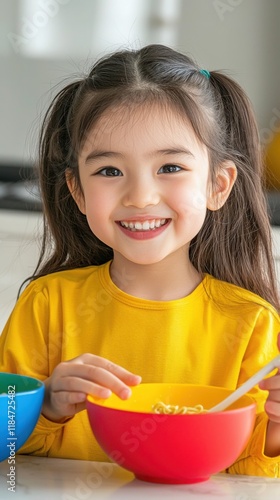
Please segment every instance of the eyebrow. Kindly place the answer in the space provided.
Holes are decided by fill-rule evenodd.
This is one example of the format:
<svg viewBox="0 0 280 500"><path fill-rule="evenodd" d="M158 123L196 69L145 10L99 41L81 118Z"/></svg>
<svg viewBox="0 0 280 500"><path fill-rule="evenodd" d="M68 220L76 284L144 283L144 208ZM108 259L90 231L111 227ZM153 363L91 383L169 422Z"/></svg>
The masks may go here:
<svg viewBox="0 0 280 500"><path fill-rule="evenodd" d="M97 159L102 158L121 157L123 157L123 155L121 153L112 151L108 151L96 150L97 151L93 151L86 157L85 162L86 163L91 162L89 161Z"/></svg>
<svg viewBox="0 0 280 500"><path fill-rule="evenodd" d="M173 147L175 148L170 148L152 151L149 155L150 156L165 155L165 156L172 155L186 155L190 157L194 158L194 156L191 152L191 151L185 148L179 147ZM86 157L85 162L86 164L91 161L94 160L101 158L123 158L124 156L123 154L119 152L112 151L94 150L96 151L93 151Z"/></svg>
<svg viewBox="0 0 280 500"><path fill-rule="evenodd" d="M186 148L176 147L172 148L170 148L157 151L156 150L156 154L169 155L185 155L189 156L194 157L193 153L191 153L191 151Z"/></svg>

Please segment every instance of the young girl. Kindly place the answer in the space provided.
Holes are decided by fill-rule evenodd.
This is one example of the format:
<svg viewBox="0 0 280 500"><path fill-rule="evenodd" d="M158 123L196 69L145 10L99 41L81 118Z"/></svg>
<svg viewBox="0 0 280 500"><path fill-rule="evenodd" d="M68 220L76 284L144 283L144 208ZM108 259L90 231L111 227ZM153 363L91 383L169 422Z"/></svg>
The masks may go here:
<svg viewBox="0 0 280 500"><path fill-rule="evenodd" d="M91 393L105 399L113 392L124 399L130 396L132 386L142 382L178 382L222 386L233 390L278 353L277 335L280 330L278 297L271 250L270 227L261 183L262 161L256 122L248 99L236 82L219 72L202 70L188 57L164 46L152 45L136 51L121 51L99 61L86 77L74 82L59 92L46 114L41 133L39 167L45 218L43 245L38 265L30 283L20 297L0 339L0 370L33 376L45 381L45 398L40 418L32 435L23 447L20 453L92 460L108 460L92 437L85 408L86 394ZM227 471L234 473L280 477L280 375L275 373L250 392L257 403L258 413L255 428L250 441L240 457Z"/></svg>

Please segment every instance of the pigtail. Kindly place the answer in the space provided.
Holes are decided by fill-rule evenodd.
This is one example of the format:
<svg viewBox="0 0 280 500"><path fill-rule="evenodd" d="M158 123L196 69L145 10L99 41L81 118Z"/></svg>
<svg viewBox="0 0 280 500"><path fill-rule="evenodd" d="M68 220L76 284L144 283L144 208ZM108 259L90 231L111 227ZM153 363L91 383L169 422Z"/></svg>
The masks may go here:
<svg viewBox="0 0 280 500"><path fill-rule="evenodd" d="M214 93L214 99L221 116L224 140L223 150L227 152L226 158L234 162L237 168L237 178L229 198L223 207L215 212L208 212L203 228L191 246L191 257L194 264L199 270L209 273L220 279L237 285L247 289L263 297L279 310L279 303L271 240L271 231L264 191L263 163L257 125L250 101L238 84L226 76L218 72L211 72L210 84Z"/></svg>

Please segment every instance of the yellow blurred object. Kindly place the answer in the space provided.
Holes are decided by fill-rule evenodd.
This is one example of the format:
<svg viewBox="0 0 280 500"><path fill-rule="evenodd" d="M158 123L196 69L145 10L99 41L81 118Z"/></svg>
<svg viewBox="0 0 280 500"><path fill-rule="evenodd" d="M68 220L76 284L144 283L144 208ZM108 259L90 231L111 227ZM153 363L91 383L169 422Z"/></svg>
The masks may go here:
<svg viewBox="0 0 280 500"><path fill-rule="evenodd" d="M265 155L266 177L266 185L268 190L280 190L280 131L274 135L273 139L269 143L266 148Z"/></svg>

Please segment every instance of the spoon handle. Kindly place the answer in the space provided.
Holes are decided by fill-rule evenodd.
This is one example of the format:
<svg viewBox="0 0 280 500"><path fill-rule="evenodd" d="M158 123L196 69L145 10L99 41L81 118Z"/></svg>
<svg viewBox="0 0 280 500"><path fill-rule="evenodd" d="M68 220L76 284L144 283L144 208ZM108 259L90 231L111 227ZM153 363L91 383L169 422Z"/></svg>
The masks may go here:
<svg viewBox="0 0 280 500"><path fill-rule="evenodd" d="M206 412L211 413L215 412L222 411L236 401L242 396L244 395L263 379L267 375L273 370L278 367L280 367L280 353L261 369L257 372L251 377L243 384L231 394L226 398Z"/></svg>

